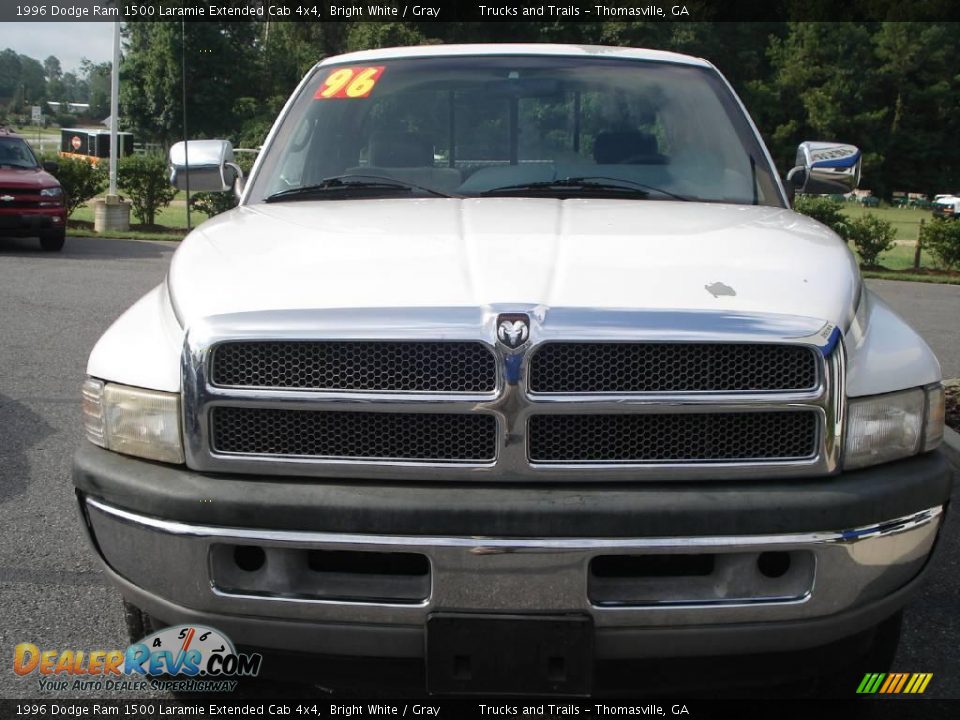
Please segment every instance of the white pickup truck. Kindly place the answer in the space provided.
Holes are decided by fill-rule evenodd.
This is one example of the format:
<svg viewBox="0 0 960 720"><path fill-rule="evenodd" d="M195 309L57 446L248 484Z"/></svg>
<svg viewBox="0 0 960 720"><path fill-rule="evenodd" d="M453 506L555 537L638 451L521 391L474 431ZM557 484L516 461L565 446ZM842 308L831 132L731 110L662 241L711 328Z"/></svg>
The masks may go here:
<svg viewBox="0 0 960 720"><path fill-rule="evenodd" d="M933 213L935 217L954 218L960 218L960 196L948 194L945 194L936 196L933 202Z"/></svg>
<svg viewBox="0 0 960 720"><path fill-rule="evenodd" d="M710 62L671 53L621 48L507 44L394 48L326 58L310 71L282 110L248 178L241 177L227 141L192 141L170 151L174 183L239 194L239 206L195 228L175 253L167 278L120 317L91 351L83 396L87 441L75 456L74 481L85 526L108 574L124 596L132 640L159 626L194 623L215 627L242 646L322 655L405 659L423 666L427 691L585 694L605 689L609 666L635 660L687 657L769 657L762 668L795 674L884 669L897 645L900 614L924 575L950 497L951 471L940 449L945 407L938 361L921 338L865 286L847 245L825 226L791 211L792 194L850 191L859 178L860 152L847 144L805 142L784 182L738 97Z"/></svg>

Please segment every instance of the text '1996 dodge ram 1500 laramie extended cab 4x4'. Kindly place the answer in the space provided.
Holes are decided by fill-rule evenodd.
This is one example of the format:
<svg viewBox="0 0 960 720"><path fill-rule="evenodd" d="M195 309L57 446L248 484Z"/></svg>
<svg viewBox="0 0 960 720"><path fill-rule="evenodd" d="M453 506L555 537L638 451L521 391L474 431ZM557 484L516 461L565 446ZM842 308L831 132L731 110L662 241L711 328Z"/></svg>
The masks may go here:
<svg viewBox="0 0 960 720"><path fill-rule="evenodd" d="M312 68L283 109L247 179L235 167L228 141L194 141L171 148L172 181L196 190L237 191L240 206L200 225L177 249L166 280L122 315L93 348L82 393L87 441L76 456L74 476L80 508L94 547L124 597L133 636L164 625L203 623L246 647L423 662L429 692L530 692L586 694L598 688L600 663L655 658L767 655L784 659L856 638L857 656L888 664L898 636L900 611L914 592L937 539L950 493L951 473L941 450L944 404L939 363L921 338L863 285L853 254L830 229L789 209L793 194L847 191L859 181L860 153L853 145L805 141L783 183L756 129L729 84L709 62L668 52L549 44L400 47L327 58Z"/></svg>

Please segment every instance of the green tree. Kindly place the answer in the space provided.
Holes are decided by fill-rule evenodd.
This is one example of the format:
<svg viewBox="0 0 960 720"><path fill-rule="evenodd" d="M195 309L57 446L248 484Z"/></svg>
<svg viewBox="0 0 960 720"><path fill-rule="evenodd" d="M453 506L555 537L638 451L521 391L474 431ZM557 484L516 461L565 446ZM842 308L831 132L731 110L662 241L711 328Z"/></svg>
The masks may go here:
<svg viewBox="0 0 960 720"><path fill-rule="evenodd" d="M797 212L809 216L827 226L844 239L848 239L849 221L843 212L843 202L829 197L800 194L796 196L793 209Z"/></svg>
<svg viewBox="0 0 960 720"><path fill-rule="evenodd" d="M248 22L192 23L131 23L126 26L126 50L121 67L121 93L122 115L141 138L168 144L183 137L181 50L186 52L188 134L192 137L229 137L237 130L237 122L229 112L235 99L248 94L251 87L256 87L256 74L258 69L257 24Z"/></svg>
<svg viewBox="0 0 960 720"><path fill-rule="evenodd" d="M25 94L24 100L31 104L38 104L46 99L46 79L43 65L38 61L25 55L19 55L21 74L20 78Z"/></svg>
<svg viewBox="0 0 960 720"><path fill-rule="evenodd" d="M14 51L8 48L0 52L0 98L9 99L13 97L17 90L20 84L21 68L21 63L20 56Z"/></svg>
<svg viewBox="0 0 960 720"><path fill-rule="evenodd" d="M77 158L62 157L56 158L58 169L55 175L59 181L65 195L65 203L69 217L76 209L101 192L107 185L107 174L104 164L95 165L85 160Z"/></svg>
<svg viewBox="0 0 960 720"><path fill-rule="evenodd" d="M861 258L861 264L865 267L876 267L879 254L880 254L893 248L896 242L896 230L891 222L871 214L867 214L849 221L847 225L847 238L853 242Z"/></svg>
<svg viewBox="0 0 960 720"><path fill-rule="evenodd" d="M156 212L160 209L169 205L176 195L176 189L169 183L167 163L164 156L157 154L136 154L121 158L118 168L118 185L129 195L132 205L132 211L142 224L154 225Z"/></svg>
<svg viewBox="0 0 960 720"><path fill-rule="evenodd" d="M931 222L926 224L921 228L920 237L921 244L928 249L938 266L947 270L960 266L960 221L954 219L934 218Z"/></svg>
<svg viewBox="0 0 960 720"><path fill-rule="evenodd" d="M90 105L89 115L96 118L106 118L110 112L111 78L112 62L94 63L84 57L81 63L81 70L88 88L88 101Z"/></svg>

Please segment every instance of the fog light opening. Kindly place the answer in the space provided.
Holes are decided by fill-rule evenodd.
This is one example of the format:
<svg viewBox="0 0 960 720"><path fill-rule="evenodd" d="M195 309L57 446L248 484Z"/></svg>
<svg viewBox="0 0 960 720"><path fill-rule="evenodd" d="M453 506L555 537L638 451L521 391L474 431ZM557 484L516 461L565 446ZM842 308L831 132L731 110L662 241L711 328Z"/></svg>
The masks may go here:
<svg viewBox="0 0 960 720"><path fill-rule="evenodd" d="M790 553L780 551L778 552L764 552L760 554L757 560L757 567L760 573L764 576L772 579L781 577L789 571L791 564Z"/></svg>
<svg viewBox="0 0 960 720"><path fill-rule="evenodd" d="M264 550L256 546L236 546L234 550L234 561L239 568L247 572L255 572L259 570L264 566L266 558Z"/></svg>

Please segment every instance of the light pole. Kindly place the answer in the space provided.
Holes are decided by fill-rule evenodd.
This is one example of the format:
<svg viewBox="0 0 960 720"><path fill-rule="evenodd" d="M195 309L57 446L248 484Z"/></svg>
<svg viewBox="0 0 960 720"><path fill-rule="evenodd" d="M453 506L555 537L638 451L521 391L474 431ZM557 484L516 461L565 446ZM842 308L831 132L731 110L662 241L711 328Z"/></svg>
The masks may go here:
<svg viewBox="0 0 960 720"><path fill-rule="evenodd" d="M114 25L114 43L111 76L109 179L109 184L107 197L94 200L94 228L95 232L110 231L128 231L129 227L130 204L120 199L117 188L118 175L119 139L118 129L119 123L119 76L121 24L118 20ZM115 0L110 0L111 4L115 4Z"/></svg>
<svg viewBox="0 0 960 720"><path fill-rule="evenodd" d="M117 196L118 135L119 111L119 73L120 51L120 22L116 21L114 25L114 37L113 58L111 76L111 117L110 138L109 185L108 196L113 198Z"/></svg>
<svg viewBox="0 0 960 720"><path fill-rule="evenodd" d="M189 169L188 152L187 109L186 70L186 45L185 20L181 20L181 81L182 103L182 125L184 148L184 163ZM191 230L191 223L189 170L184 174L185 178L186 208L186 215L187 229Z"/></svg>

